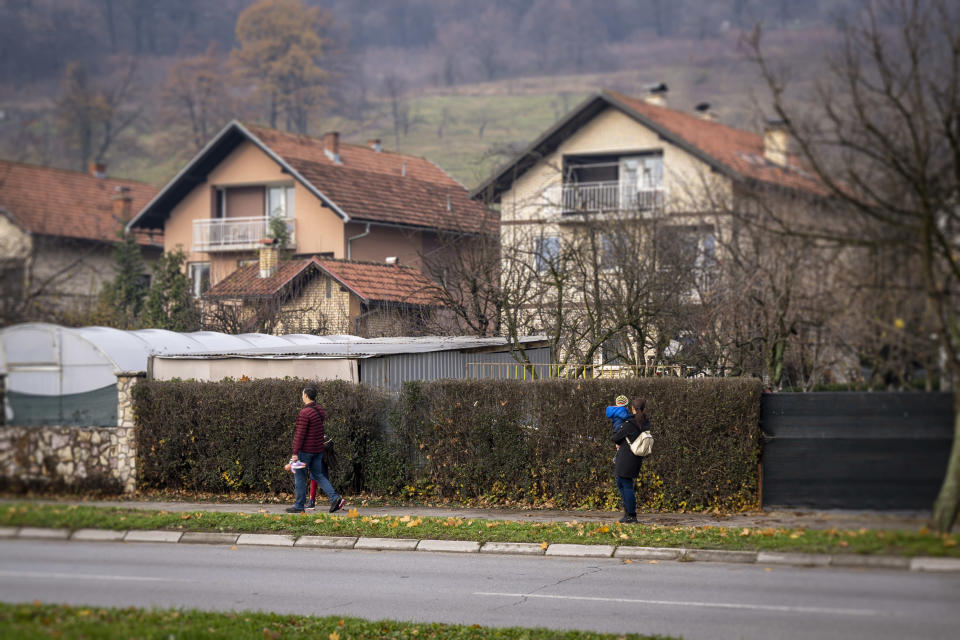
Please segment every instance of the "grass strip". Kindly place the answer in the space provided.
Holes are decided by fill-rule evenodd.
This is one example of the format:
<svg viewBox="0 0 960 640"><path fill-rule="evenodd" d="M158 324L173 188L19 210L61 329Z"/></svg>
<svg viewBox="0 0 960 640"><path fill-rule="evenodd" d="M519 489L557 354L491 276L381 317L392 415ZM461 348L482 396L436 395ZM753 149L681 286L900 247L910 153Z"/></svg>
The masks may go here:
<svg viewBox="0 0 960 640"><path fill-rule="evenodd" d="M314 638L326 640L401 639L439 638L444 639L561 639L565 640L648 639L667 638L662 636L604 634L578 631L560 631L544 629L501 628L433 623L410 623L387 620L371 621L356 618L332 616L316 617L255 612L218 613L193 610L164 609L75 607L35 603L29 604L0 604L0 639L45 638L131 638L160 640L198 638L277 640L285 638Z"/></svg>
<svg viewBox="0 0 960 640"><path fill-rule="evenodd" d="M820 553L852 553L877 555L959 557L958 535L939 535L927 530L868 530L763 528L694 527L571 521L546 523L503 521L469 518L361 516L353 508L345 515L311 514L230 513L203 511L184 512L76 505L15 503L0 507L0 526L26 526L60 528L74 530L85 528L116 530L165 530L252 533L282 533L298 537L304 535L348 536L510 542L601 544L708 549Z"/></svg>

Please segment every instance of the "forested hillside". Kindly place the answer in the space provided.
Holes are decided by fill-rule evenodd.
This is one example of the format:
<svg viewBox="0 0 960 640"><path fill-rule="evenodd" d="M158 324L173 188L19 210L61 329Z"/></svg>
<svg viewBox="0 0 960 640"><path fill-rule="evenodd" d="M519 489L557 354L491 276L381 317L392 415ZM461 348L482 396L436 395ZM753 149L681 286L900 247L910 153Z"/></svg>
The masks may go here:
<svg viewBox="0 0 960 640"><path fill-rule="evenodd" d="M0 0L0 157L80 170L93 161L106 163L111 174L163 183L231 117L310 134L337 128L348 142L380 137L385 147L428 156L469 186L591 92L606 87L637 94L648 83L665 81L670 87L669 105L684 110L706 101L723 121L754 127L763 104L754 70L739 47L742 32L762 22L774 55L812 77L816 69L805 63L834 41L836 20L858 10L862 0L717 0L493 0L481 3L443 0L331 0L323 3L291 0Z"/></svg>

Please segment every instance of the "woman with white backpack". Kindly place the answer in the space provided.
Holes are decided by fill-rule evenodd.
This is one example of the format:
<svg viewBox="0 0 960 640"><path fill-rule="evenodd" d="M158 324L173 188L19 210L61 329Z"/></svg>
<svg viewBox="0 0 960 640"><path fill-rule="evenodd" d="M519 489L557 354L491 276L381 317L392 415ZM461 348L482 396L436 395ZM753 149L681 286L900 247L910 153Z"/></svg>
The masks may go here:
<svg viewBox="0 0 960 640"><path fill-rule="evenodd" d="M625 516L618 521L621 523L636 523L636 501L634 484L642 465L642 455L647 455L652 449L652 438L649 433L651 425L645 411L645 398L640 398L628 406L631 414L613 433L613 440L617 446L617 452L614 461L618 487L624 506Z"/></svg>

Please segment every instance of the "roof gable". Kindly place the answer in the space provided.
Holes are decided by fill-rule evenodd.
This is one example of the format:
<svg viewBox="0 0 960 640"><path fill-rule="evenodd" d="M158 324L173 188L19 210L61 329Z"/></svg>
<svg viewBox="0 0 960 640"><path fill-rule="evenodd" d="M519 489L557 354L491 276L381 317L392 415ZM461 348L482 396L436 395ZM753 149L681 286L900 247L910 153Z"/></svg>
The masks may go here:
<svg viewBox="0 0 960 640"><path fill-rule="evenodd" d="M116 242L123 228L122 222L114 217L113 200L121 188L126 188L131 201L131 210L135 211L146 204L158 192L154 186L142 182L112 178L98 178L84 173L0 160L0 206L17 225L29 233L106 242ZM144 236L140 242L150 242Z"/></svg>
<svg viewBox="0 0 960 640"><path fill-rule="evenodd" d="M212 287L203 295L208 298L247 298L271 297L283 294L295 283L316 273L323 273L330 277L366 303L383 302L412 305L438 306L439 301L433 293L435 286L426 276L411 267L319 258L315 256L311 258L281 261L275 273L271 277L262 278L259 274L259 265L255 264L240 268Z"/></svg>
<svg viewBox="0 0 960 640"><path fill-rule="evenodd" d="M780 167L764 159L762 135L739 129L713 121L610 91L606 91L587 99L532 143L514 159L499 169L486 181L471 192L471 198L495 201L523 174L543 158L556 151L567 138L607 108L615 108L658 134L661 138L700 159L713 169L735 180L754 180L783 187L822 193L822 186L811 176L795 165Z"/></svg>
<svg viewBox="0 0 960 640"><path fill-rule="evenodd" d="M324 152L323 140L232 121L136 216L131 226L161 228L171 209L197 185L205 182L211 171L244 141L252 142L344 220L430 228L474 233L491 232L496 220L495 214L469 198L466 189L444 171L426 159L349 144L340 144L340 161L336 162Z"/></svg>

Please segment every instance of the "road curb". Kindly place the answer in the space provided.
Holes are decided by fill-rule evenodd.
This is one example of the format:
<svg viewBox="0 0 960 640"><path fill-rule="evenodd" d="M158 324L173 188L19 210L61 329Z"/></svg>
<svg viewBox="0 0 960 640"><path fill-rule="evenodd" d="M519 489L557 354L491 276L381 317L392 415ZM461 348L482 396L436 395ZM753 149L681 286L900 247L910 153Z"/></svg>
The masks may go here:
<svg viewBox="0 0 960 640"><path fill-rule="evenodd" d="M95 529L80 529L73 532L69 539L76 541L101 542L118 542L124 539L126 532L122 531Z"/></svg>
<svg viewBox="0 0 960 640"><path fill-rule="evenodd" d="M762 551L757 554L756 562L759 564L769 564L802 567L825 567L830 565L831 559L831 555L821 554L808 554L792 552L768 552Z"/></svg>
<svg viewBox="0 0 960 640"><path fill-rule="evenodd" d="M245 533L240 534L236 542L237 545L279 546L280 547L293 547L295 543L295 538L289 535L275 534L259 534Z"/></svg>
<svg viewBox="0 0 960 640"><path fill-rule="evenodd" d="M853 554L837 554L832 556L830 566L834 567L851 568L873 568L896 569L904 570L909 569L910 563L910 558L894 556L873 556Z"/></svg>
<svg viewBox="0 0 960 640"><path fill-rule="evenodd" d="M147 530L129 530L124 537L124 542L143 542L178 543L184 533L177 531Z"/></svg>
<svg viewBox="0 0 960 640"><path fill-rule="evenodd" d="M147 530L118 531L99 529L78 529L71 534L71 530L36 527L0 527L0 539L20 539L120 542L150 542L221 545L252 545L308 548L469 553L492 553L510 555L542 555L558 557L609 558L735 563L805 567L864 568L902 570L921 572L960 572L960 558L926 557L876 556L853 554L808 554L793 552L746 551L572 544L558 543L546 546L536 543L486 542L423 539L319 536L301 536L297 538L283 534L268 534Z"/></svg>
<svg viewBox="0 0 960 640"><path fill-rule="evenodd" d="M357 541L357 537L314 536L313 536L302 536L296 540L294 547L338 549L353 549Z"/></svg>
<svg viewBox="0 0 960 640"><path fill-rule="evenodd" d="M937 572L960 572L960 559L955 558L921 557L911 558L909 570L914 571Z"/></svg>
<svg viewBox="0 0 960 640"><path fill-rule="evenodd" d="M414 551L420 541L416 539L381 538L361 537L357 539L354 549L363 550L383 550Z"/></svg>
<svg viewBox="0 0 960 640"><path fill-rule="evenodd" d="M69 539L70 531L66 529L57 529L33 527L21 527L18 532L18 537L21 538L47 539L54 540L64 540Z"/></svg>
<svg viewBox="0 0 960 640"><path fill-rule="evenodd" d="M444 540L425 539L418 542L416 549L417 551L434 552L466 553L478 553L480 548L480 543L476 541L466 541Z"/></svg>
<svg viewBox="0 0 960 640"><path fill-rule="evenodd" d="M542 544L536 543L491 542L485 542L480 549L480 553L516 554L519 555L544 555L545 548Z"/></svg>
<svg viewBox="0 0 960 640"><path fill-rule="evenodd" d="M614 553L614 557L620 558L650 560L678 560L684 549L672 548L643 547L619 546Z"/></svg>
<svg viewBox="0 0 960 640"><path fill-rule="evenodd" d="M564 544L559 543L549 545L546 551L545 555L550 556L575 557L612 557L615 549L613 545L592 545Z"/></svg>
<svg viewBox="0 0 960 640"><path fill-rule="evenodd" d="M239 534L233 533L201 532L185 532L180 539L180 543L201 544L227 544L231 545L236 544Z"/></svg>

